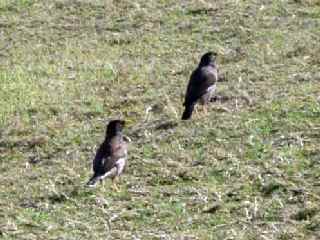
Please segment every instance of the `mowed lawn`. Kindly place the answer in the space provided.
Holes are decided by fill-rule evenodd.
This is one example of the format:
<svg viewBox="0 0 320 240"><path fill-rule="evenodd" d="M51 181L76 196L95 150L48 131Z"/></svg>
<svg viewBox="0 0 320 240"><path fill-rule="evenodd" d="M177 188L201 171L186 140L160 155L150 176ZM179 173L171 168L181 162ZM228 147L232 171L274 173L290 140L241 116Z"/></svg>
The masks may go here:
<svg viewBox="0 0 320 240"><path fill-rule="evenodd" d="M320 240L320 4L317 0L216 0L178 0L113 0L0 0L0 239L159 239L204 240L208 239L263 240ZM117 118L127 120L125 132L132 140L129 151L128 165L121 179L119 192L112 191L110 180L92 190L84 186L92 173L91 162L98 145L103 140L107 121ZM183 99L187 83L202 54L210 50L217 52L221 79L217 87L217 101L211 103L207 117L200 112L189 121L181 121Z"/></svg>

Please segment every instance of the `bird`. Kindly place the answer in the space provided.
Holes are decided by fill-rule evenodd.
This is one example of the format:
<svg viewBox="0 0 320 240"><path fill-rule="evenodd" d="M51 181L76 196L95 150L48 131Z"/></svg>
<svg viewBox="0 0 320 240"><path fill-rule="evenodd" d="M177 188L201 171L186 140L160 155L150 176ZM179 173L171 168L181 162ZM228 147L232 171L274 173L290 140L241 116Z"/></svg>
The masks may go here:
<svg viewBox="0 0 320 240"><path fill-rule="evenodd" d="M125 125L125 121L121 120L111 120L108 124L106 128L106 133L104 142L100 145L93 160L93 171L94 173L90 180L88 181L87 186L91 187L95 187L99 180L102 182L105 178L111 178L114 189L118 190L114 180L122 173L126 165L127 157L128 144L125 137L122 132Z"/></svg>
<svg viewBox="0 0 320 240"><path fill-rule="evenodd" d="M216 83L218 80L218 69L216 63L217 53L210 51L202 56L200 61L196 69L192 72L187 88L183 105L185 109L182 115L182 120L187 120L191 118L193 110L194 110L196 103L200 103L204 108L207 113L206 106L210 101L210 100L216 88Z"/></svg>

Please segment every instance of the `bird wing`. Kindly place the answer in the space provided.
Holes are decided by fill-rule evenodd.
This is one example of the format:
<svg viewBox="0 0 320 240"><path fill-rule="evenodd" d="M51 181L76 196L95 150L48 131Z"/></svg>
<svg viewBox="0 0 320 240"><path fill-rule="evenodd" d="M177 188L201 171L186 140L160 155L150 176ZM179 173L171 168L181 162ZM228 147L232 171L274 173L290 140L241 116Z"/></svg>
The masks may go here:
<svg viewBox="0 0 320 240"><path fill-rule="evenodd" d="M197 68L192 74L187 88L184 105L188 105L193 103L195 102L203 95L207 92L209 88L215 84L217 80L217 72L216 68L210 66L206 66L206 67Z"/></svg>
<svg viewBox="0 0 320 240"><path fill-rule="evenodd" d="M96 153L95 157L93 161L93 170L96 175L99 174L104 174L105 172L104 167L105 163L108 159L110 155L110 148L109 144L106 141L101 144Z"/></svg>

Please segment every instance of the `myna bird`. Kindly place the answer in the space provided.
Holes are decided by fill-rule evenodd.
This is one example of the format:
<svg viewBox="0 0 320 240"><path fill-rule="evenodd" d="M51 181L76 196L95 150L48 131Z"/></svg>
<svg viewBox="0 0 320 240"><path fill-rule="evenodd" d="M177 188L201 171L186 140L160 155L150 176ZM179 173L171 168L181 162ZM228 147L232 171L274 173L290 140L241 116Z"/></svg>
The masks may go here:
<svg viewBox="0 0 320 240"><path fill-rule="evenodd" d="M93 187L95 186L100 179L101 183L104 178L111 178L114 186L116 189L116 186L114 182L115 178L119 176L123 171L126 164L127 154L127 144L122 133L122 130L125 124L125 121L119 120L113 120L109 122L107 127L105 139L98 149L96 153L95 157L93 161L93 168L94 174L87 184L88 186Z"/></svg>
<svg viewBox="0 0 320 240"><path fill-rule="evenodd" d="M197 68L193 72L190 78L187 89L184 103L185 109L182 116L182 120L186 120L191 118L192 113L197 102L198 102L205 107L209 103L213 93L216 87L216 83L218 79L218 74L216 62L217 53L213 52L209 52L203 55Z"/></svg>

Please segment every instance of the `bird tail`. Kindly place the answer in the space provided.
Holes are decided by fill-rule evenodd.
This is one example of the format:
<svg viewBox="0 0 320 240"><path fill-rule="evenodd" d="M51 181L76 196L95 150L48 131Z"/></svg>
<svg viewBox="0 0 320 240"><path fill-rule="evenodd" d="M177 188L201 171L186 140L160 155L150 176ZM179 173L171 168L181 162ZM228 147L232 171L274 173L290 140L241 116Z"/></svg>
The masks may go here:
<svg viewBox="0 0 320 240"><path fill-rule="evenodd" d="M185 105L185 109L182 116L182 120L187 120L191 118L192 113L194 109L195 104L190 104L192 105Z"/></svg>
<svg viewBox="0 0 320 240"><path fill-rule="evenodd" d="M106 178L110 178L108 177L114 178L116 176L117 172L117 167L113 167L111 170L103 174L99 173L95 173L93 177L90 179L86 185L89 187L95 187L97 185L98 181L103 180Z"/></svg>
<svg viewBox="0 0 320 240"><path fill-rule="evenodd" d="M94 174L94 176L90 178L90 179L87 183L86 185L89 187L95 187L99 180L100 180L101 176L99 175Z"/></svg>

